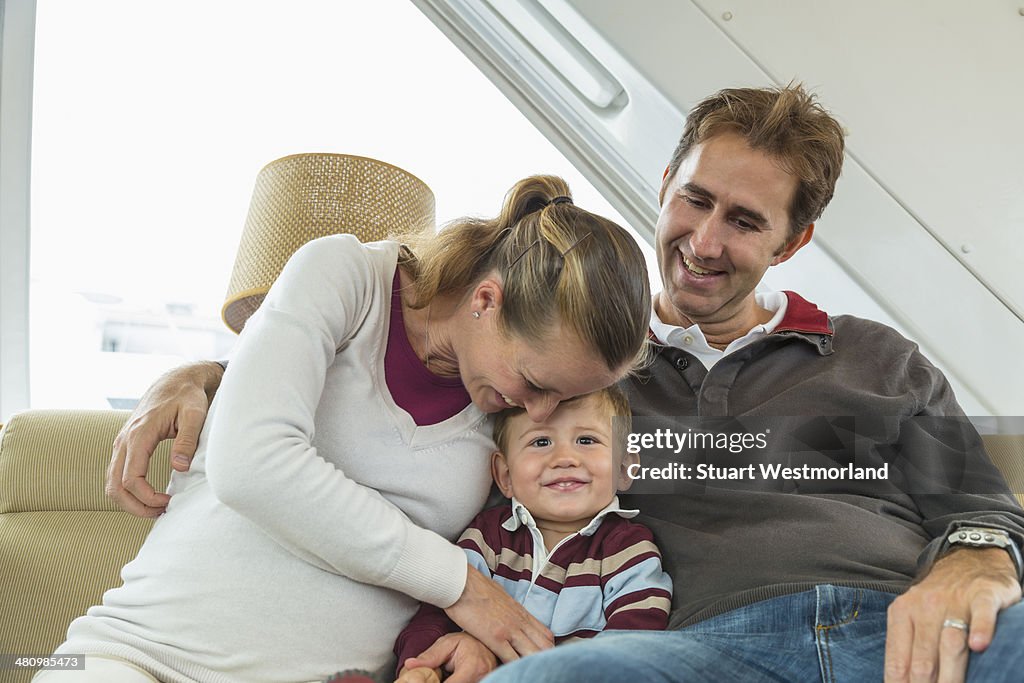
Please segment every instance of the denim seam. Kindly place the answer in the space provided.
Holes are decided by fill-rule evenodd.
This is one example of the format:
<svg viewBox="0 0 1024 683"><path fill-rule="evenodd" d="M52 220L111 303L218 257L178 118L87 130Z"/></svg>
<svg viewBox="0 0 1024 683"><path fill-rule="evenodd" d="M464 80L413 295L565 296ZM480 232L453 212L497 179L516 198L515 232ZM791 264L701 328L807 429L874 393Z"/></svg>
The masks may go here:
<svg viewBox="0 0 1024 683"><path fill-rule="evenodd" d="M831 656L830 639L830 632L831 630L851 623L856 620L859 614L859 607L863 594L861 590L857 590L852 612L844 621L835 624L823 625L815 624L816 636L816 640L820 646L824 647L827 661L829 683L835 683L835 677L834 668Z"/></svg>

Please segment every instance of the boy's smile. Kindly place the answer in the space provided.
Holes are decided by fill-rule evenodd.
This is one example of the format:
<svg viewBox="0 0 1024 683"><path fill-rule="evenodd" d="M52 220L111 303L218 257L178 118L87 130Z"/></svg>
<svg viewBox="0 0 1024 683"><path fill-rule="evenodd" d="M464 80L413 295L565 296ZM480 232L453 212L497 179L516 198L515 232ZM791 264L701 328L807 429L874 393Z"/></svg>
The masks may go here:
<svg viewBox="0 0 1024 683"><path fill-rule="evenodd" d="M514 497L528 509L539 527L565 536L586 526L594 516L612 501L618 488L629 481L621 467L613 462L612 411L607 402L598 394L561 404L547 420L535 424L525 413L510 418L508 445L504 454L496 454L494 460L495 480L505 496Z"/></svg>

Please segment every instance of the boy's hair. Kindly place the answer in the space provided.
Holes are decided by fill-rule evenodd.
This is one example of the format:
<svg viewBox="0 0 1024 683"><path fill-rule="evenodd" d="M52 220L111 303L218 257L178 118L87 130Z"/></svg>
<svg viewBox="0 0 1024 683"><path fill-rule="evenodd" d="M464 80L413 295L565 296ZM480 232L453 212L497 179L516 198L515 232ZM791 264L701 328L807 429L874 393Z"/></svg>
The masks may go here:
<svg viewBox="0 0 1024 683"><path fill-rule="evenodd" d="M625 419L623 435L628 434L631 430L631 420L632 414L628 400L624 392L618 386L613 384L600 390L564 401L560 405L576 402L592 397L600 398L609 415ZM493 432L493 438L500 452L506 453L509 439L509 423L511 418L526 412L522 407L504 409L496 415Z"/></svg>
<svg viewBox="0 0 1024 683"><path fill-rule="evenodd" d="M670 161L659 199L663 201L665 189L694 147L721 133L734 132L744 137L751 148L764 152L779 161L784 169L798 179L798 185L789 208L791 237L798 235L819 217L832 197L835 185L841 171L844 157L844 133L841 125L801 84L792 84L779 88L746 88L724 89L699 102L689 113L682 136Z"/></svg>

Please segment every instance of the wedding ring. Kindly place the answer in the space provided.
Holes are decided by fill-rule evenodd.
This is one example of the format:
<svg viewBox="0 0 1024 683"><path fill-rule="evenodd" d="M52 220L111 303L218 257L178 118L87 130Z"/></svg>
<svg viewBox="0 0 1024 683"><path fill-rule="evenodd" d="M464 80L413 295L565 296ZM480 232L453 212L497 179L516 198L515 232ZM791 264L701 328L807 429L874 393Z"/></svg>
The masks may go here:
<svg viewBox="0 0 1024 683"><path fill-rule="evenodd" d="M950 627L967 632L969 629L968 623L962 619L956 618L946 618L941 626L944 628Z"/></svg>

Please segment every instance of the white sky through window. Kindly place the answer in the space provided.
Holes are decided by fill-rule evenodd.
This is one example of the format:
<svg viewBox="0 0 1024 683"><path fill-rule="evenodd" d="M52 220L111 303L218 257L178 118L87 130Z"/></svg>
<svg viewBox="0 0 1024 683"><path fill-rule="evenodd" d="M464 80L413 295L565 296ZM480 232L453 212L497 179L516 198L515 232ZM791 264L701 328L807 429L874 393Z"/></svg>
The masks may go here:
<svg viewBox="0 0 1024 683"><path fill-rule="evenodd" d="M98 398L137 395L161 368L217 351L207 340L155 341L146 335L117 336L139 316L174 336L183 312L207 322L218 317L256 175L268 161L290 154L314 151L350 153L378 158L403 167L426 181L436 194L439 223L464 214L495 215L505 191L521 176L552 172L568 179L578 204L622 223L622 219L568 162L412 4L404 0L295 0L285 3L262 0L38 0L34 90L32 205L32 407L96 405Z"/></svg>

